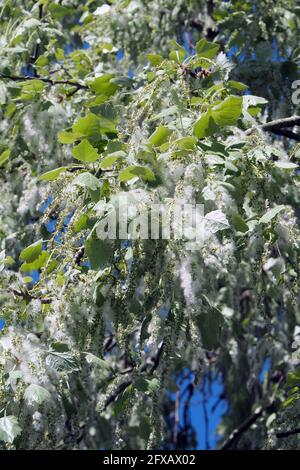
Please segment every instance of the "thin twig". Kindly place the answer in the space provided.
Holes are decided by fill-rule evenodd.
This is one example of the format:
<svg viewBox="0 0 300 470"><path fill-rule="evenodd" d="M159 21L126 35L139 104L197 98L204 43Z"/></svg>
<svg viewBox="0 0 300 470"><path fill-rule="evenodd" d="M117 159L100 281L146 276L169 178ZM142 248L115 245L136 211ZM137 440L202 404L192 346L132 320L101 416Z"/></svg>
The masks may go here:
<svg viewBox="0 0 300 470"><path fill-rule="evenodd" d="M188 395L185 402L183 415L184 419L184 426L186 430L189 428L190 422L191 399L192 399L194 391L194 384L192 383L190 383L187 388L188 394Z"/></svg>
<svg viewBox="0 0 300 470"><path fill-rule="evenodd" d="M178 390L176 394L175 405L175 417L174 421L173 438L173 442L175 446L176 447L177 447L178 435L179 427L179 423L180 419L179 418L180 400L180 390Z"/></svg>
<svg viewBox="0 0 300 470"><path fill-rule="evenodd" d="M77 82L70 80L54 80L49 78L41 77L37 77L17 75L9 75L0 73L0 79L8 79L14 81L23 81L38 80L51 85L51 86L62 85L67 85L81 89L87 90L90 88L89 87L78 82Z"/></svg>
<svg viewBox="0 0 300 470"><path fill-rule="evenodd" d="M8 289L15 295L23 298L24 300L29 301L34 300L38 300L43 304L48 304L52 303L52 299L50 298L42 298L35 296L31 295L28 291L19 291L13 288Z"/></svg>
<svg viewBox="0 0 300 470"><path fill-rule="evenodd" d="M209 437L209 421L207 409L207 398L205 388L205 382L203 383L202 392L203 395L202 404L204 418L205 430L205 444L206 450L210 450Z"/></svg>

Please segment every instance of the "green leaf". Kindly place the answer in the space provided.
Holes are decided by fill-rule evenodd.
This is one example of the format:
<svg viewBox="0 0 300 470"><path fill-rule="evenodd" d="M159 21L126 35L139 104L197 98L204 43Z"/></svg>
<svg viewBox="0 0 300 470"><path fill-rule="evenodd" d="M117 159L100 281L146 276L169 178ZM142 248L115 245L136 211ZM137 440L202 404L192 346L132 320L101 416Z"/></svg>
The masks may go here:
<svg viewBox="0 0 300 470"><path fill-rule="evenodd" d="M99 188L101 187L100 181L93 175L88 172L87 172L79 174L73 181L73 184L76 185L90 189L93 191L95 191Z"/></svg>
<svg viewBox="0 0 300 470"><path fill-rule="evenodd" d="M105 303L106 297L104 296L102 292L102 288L100 284L97 284L94 290L93 295L93 300L95 304L99 307L100 307Z"/></svg>
<svg viewBox="0 0 300 470"><path fill-rule="evenodd" d="M279 280L281 275L285 272L285 263L282 257L275 258L271 257L265 262L263 266L263 270L266 272L271 272L276 279Z"/></svg>
<svg viewBox="0 0 300 470"><path fill-rule="evenodd" d="M113 416L116 417L124 410L125 410L128 404L130 398L133 392L133 387L131 383L122 393L119 394L119 395L113 406Z"/></svg>
<svg viewBox="0 0 300 470"><path fill-rule="evenodd" d="M78 140L80 140L81 134L79 134L72 132L61 131L58 135L58 141L63 144L71 144L77 141Z"/></svg>
<svg viewBox="0 0 300 470"><path fill-rule="evenodd" d="M253 95L247 95L243 97L243 99L247 107L250 106L259 106L267 104L269 102L265 98Z"/></svg>
<svg viewBox="0 0 300 470"><path fill-rule="evenodd" d="M57 341L51 343L51 348L55 351L61 353L63 353L69 351L69 347L66 343L62 343Z"/></svg>
<svg viewBox="0 0 300 470"><path fill-rule="evenodd" d="M221 230L222 230L226 229L230 227L229 223L224 213L220 210L216 210L210 212L205 215L205 229L209 231L211 233L215 233Z"/></svg>
<svg viewBox="0 0 300 470"><path fill-rule="evenodd" d="M197 42L195 47L196 49L197 55L198 55L205 58L212 59L216 56L219 50L220 47L221 46L215 43L211 43L204 38Z"/></svg>
<svg viewBox="0 0 300 470"><path fill-rule="evenodd" d="M74 225L74 229L75 233L76 233L87 228L89 228L88 227L90 220L88 215L87 214L83 214L75 221Z"/></svg>
<svg viewBox="0 0 300 470"><path fill-rule="evenodd" d="M150 380L147 380L148 384L148 390L151 392L155 392L159 389L160 383L158 379L156 378L154 378Z"/></svg>
<svg viewBox="0 0 300 470"><path fill-rule="evenodd" d="M188 136L180 139L178 139L174 142L174 146L179 149L184 150L192 150L194 149L197 142L197 140L196 138L191 136Z"/></svg>
<svg viewBox="0 0 300 470"><path fill-rule="evenodd" d="M228 80L228 85L232 88L242 91L243 91L249 88L248 86L240 82L232 80L230 80L229 82Z"/></svg>
<svg viewBox="0 0 300 470"><path fill-rule="evenodd" d="M172 50L169 54L169 59L174 61L179 64L180 64L183 62L186 55L186 50L181 46L175 42L173 44L176 48L176 50Z"/></svg>
<svg viewBox="0 0 300 470"><path fill-rule="evenodd" d="M222 314L215 308L211 307L207 313L201 313L198 317L197 323L201 334L202 343L204 348L208 350L211 350L218 347L219 343L221 328L224 322Z"/></svg>
<svg viewBox="0 0 300 470"><path fill-rule="evenodd" d="M249 228L247 224L240 215L241 214L236 213L234 216L234 223L235 229L239 232L245 233L248 232Z"/></svg>
<svg viewBox="0 0 300 470"><path fill-rule="evenodd" d="M300 370L299 368L292 372L288 373L287 380L287 385L290 387L292 387L300 385Z"/></svg>
<svg viewBox="0 0 300 470"><path fill-rule="evenodd" d="M294 169L298 168L298 165L295 163L294 163L287 161L276 161L274 164L276 167L284 169Z"/></svg>
<svg viewBox="0 0 300 470"><path fill-rule="evenodd" d="M35 61L35 65L39 67L41 67L46 66L49 62L49 57L48 59L47 55L42 55Z"/></svg>
<svg viewBox="0 0 300 470"><path fill-rule="evenodd" d="M42 247L43 241L39 240L22 250L20 254L20 259L29 263L33 262L36 258L37 259L42 251Z"/></svg>
<svg viewBox="0 0 300 470"><path fill-rule="evenodd" d="M104 116L99 116L99 122L100 132L104 134L107 134L112 133L117 134L116 125L116 124L113 120L108 118Z"/></svg>
<svg viewBox="0 0 300 470"><path fill-rule="evenodd" d="M17 417L13 416L5 416L1 418L0 419L0 441L3 441L9 443L13 443L14 439L22 432L22 428L19 425Z"/></svg>
<svg viewBox="0 0 300 470"><path fill-rule="evenodd" d="M52 181L58 178L60 174L67 171L68 167L59 167L44 173L43 174L39 176L38 180L51 181Z"/></svg>
<svg viewBox="0 0 300 470"><path fill-rule="evenodd" d="M140 334L140 345L142 345L144 340L149 337L148 328L152 320L152 316L151 313L148 313L144 318L141 325Z"/></svg>
<svg viewBox="0 0 300 470"><path fill-rule="evenodd" d="M150 380L140 376L135 379L133 385L137 390L144 392L156 392L159 387L159 380L155 378L154 378Z"/></svg>
<svg viewBox="0 0 300 470"><path fill-rule="evenodd" d="M258 223L261 224L266 224L268 223L278 214L286 207L282 205L278 205L280 206L275 206L274 208L270 209L259 219Z"/></svg>
<svg viewBox="0 0 300 470"><path fill-rule="evenodd" d="M52 1L48 7L49 11L51 14L53 18L60 20L64 18L64 17L71 16L74 11L74 9L69 7L66 7L60 4L53 2Z"/></svg>
<svg viewBox="0 0 300 470"><path fill-rule="evenodd" d="M0 156L0 166L4 165L8 160L10 156L11 151L12 150L8 149L4 151L3 151Z"/></svg>
<svg viewBox="0 0 300 470"><path fill-rule="evenodd" d="M43 81L36 79L33 80L30 80L22 82L19 83L22 88L24 92L29 93L39 93L44 90L45 84Z"/></svg>
<svg viewBox="0 0 300 470"><path fill-rule="evenodd" d="M148 168L143 166L130 166L120 172L119 176L119 180L122 182L126 182L136 177L138 177L143 179L147 181L153 181L155 180L155 176L152 171Z"/></svg>
<svg viewBox="0 0 300 470"><path fill-rule="evenodd" d="M14 264L15 263L14 259L10 256L7 256L4 261L5 265L8 265L9 266ZM1 252L0 254L0 262L1 260Z"/></svg>
<svg viewBox="0 0 300 470"><path fill-rule="evenodd" d="M106 97L107 98L113 95L116 91L118 89L118 85L110 81L114 78L114 75L110 74L105 74L99 77L98 77L91 82L89 83L89 87L98 95L102 95Z"/></svg>
<svg viewBox="0 0 300 470"><path fill-rule="evenodd" d="M86 361L90 364L100 367L101 369L111 373L115 374L114 370L108 362L90 353L87 353L86 356Z"/></svg>
<svg viewBox="0 0 300 470"><path fill-rule="evenodd" d="M202 115L201 117L196 123L193 130L194 134L197 138L201 139L205 137L213 135L218 129L210 111Z"/></svg>
<svg viewBox="0 0 300 470"><path fill-rule="evenodd" d="M86 240L85 247L85 251L90 262L92 269L103 269L108 266L112 264L114 254L114 250L112 244L109 240L105 240L97 239L91 237Z"/></svg>
<svg viewBox="0 0 300 470"><path fill-rule="evenodd" d="M296 401L300 399L300 394L295 394L285 400L283 404L284 407L288 407L290 406Z"/></svg>
<svg viewBox="0 0 300 470"><path fill-rule="evenodd" d="M160 65L163 61L163 57L161 55L157 54L147 54L146 56L149 61L151 65L155 67Z"/></svg>
<svg viewBox="0 0 300 470"><path fill-rule="evenodd" d="M20 268L22 272L30 271L34 270L38 270L45 266L48 260L50 255L49 252L45 251L43 251L34 261L30 262L26 262L21 265L21 268Z"/></svg>
<svg viewBox="0 0 300 470"><path fill-rule="evenodd" d="M225 160L225 168L230 171L234 172L238 172L238 170L237 166L233 164L230 160L226 159L228 160Z"/></svg>
<svg viewBox="0 0 300 470"><path fill-rule="evenodd" d="M95 162L99 157L99 155L96 149L91 145L87 139L85 139L79 144L73 148L72 153L75 158L80 161L87 162L85 163L91 162Z"/></svg>
<svg viewBox="0 0 300 470"><path fill-rule="evenodd" d="M211 113L216 124L222 127L227 126L235 125L242 112L242 107L243 101L242 97L230 96L221 103L215 106L211 109Z"/></svg>
<svg viewBox="0 0 300 470"><path fill-rule="evenodd" d="M220 155L216 154L206 154L205 156L205 160L206 160L209 166L219 165L223 165L225 164L225 160Z"/></svg>
<svg viewBox="0 0 300 470"><path fill-rule="evenodd" d="M100 136L100 119L93 113L88 113L85 117L79 118L76 123L74 123L72 127L73 133L81 136L90 137L96 135Z"/></svg>
<svg viewBox="0 0 300 470"><path fill-rule="evenodd" d="M50 351L45 360L47 366L53 369L58 372L71 372L79 370L78 362L76 358L71 354L67 352L60 353L58 352Z"/></svg>
<svg viewBox="0 0 300 470"><path fill-rule="evenodd" d="M64 54L64 50L60 48L57 48L55 51L55 56L56 60L60 61L63 60L64 60L65 55Z"/></svg>
<svg viewBox="0 0 300 470"><path fill-rule="evenodd" d="M159 146L163 144L167 139L171 132L167 127L160 125L149 138L149 143L154 146Z"/></svg>
<svg viewBox="0 0 300 470"><path fill-rule="evenodd" d="M30 405L40 405L44 402L51 400L51 396L48 390L47 390L43 387L39 385L34 384L30 384L26 389L24 393L24 398L26 402Z"/></svg>
<svg viewBox="0 0 300 470"><path fill-rule="evenodd" d="M103 169L107 169L112 167L115 163L121 159L126 156L125 152L121 151L117 152L114 153L116 154L110 154L112 155L106 156L102 161L101 159L100 168Z"/></svg>

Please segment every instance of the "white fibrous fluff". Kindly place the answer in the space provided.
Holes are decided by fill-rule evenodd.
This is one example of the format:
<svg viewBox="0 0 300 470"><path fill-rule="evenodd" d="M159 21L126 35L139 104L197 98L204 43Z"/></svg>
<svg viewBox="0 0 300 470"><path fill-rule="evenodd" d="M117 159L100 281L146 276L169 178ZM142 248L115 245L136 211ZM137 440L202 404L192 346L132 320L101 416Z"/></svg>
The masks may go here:
<svg viewBox="0 0 300 470"><path fill-rule="evenodd" d="M209 239L207 247L205 247L205 252L203 257L204 263L207 266L211 269L214 269L220 272L225 271L230 268L231 264L235 262L234 251L235 247L233 241L226 241L221 244L216 235Z"/></svg>
<svg viewBox="0 0 300 470"><path fill-rule="evenodd" d="M1 364L7 372L15 370L17 363L17 368L22 374L23 379L25 383L35 384L48 381L45 372L41 368L41 359L45 352L40 346L38 338L32 334L26 335L20 330L13 327L9 327L6 334L0 339L0 351L2 358Z"/></svg>
<svg viewBox="0 0 300 470"><path fill-rule="evenodd" d="M36 210L34 209L39 205L40 201L40 195L39 190L37 187L36 182L34 179L30 178L30 182L26 185L27 181L27 176L25 179L24 186L25 188L20 199L18 208L17 209L18 214L22 216L26 215L26 213Z"/></svg>
<svg viewBox="0 0 300 470"><path fill-rule="evenodd" d="M184 259L181 264L179 272L180 276L181 285L187 305L191 305L195 303L195 298L193 286L193 280L191 270L191 264L189 260L188 259Z"/></svg>

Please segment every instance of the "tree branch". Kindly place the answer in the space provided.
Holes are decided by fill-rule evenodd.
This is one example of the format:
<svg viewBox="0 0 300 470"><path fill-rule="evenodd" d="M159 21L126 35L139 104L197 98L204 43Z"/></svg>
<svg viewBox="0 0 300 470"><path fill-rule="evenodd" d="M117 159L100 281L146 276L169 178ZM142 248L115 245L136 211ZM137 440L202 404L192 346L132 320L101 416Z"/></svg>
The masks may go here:
<svg viewBox="0 0 300 470"><path fill-rule="evenodd" d="M236 429L231 433L229 437L224 443L221 447L221 450L229 450L233 444L237 442L240 438L265 412L270 413L274 412L274 402L270 402L270 404L264 408L263 407L259 407L253 414L242 423L240 427Z"/></svg>
<svg viewBox="0 0 300 470"><path fill-rule="evenodd" d="M106 408L117 399L119 395L125 391L132 383L133 381L132 379L128 379L127 381L121 383L117 388L114 393L107 398L104 405L104 409L108 409ZM159 361L163 350L164 344L163 340L159 346L155 354L153 355L151 359L152 363L153 363L149 372L151 374L153 374L154 370L158 367ZM143 372L146 371L147 367L149 364L147 360L140 366L139 372Z"/></svg>
<svg viewBox="0 0 300 470"><path fill-rule="evenodd" d="M28 291L19 291L13 288L12 288L10 289L9 289L13 294L19 297L21 297L28 302L32 300L38 300L42 303L40 304L48 304L52 303L52 299L50 298L42 298L31 295Z"/></svg>
<svg viewBox="0 0 300 470"><path fill-rule="evenodd" d="M300 134L284 129L277 129L275 128L268 131L271 132L277 135L289 138L295 140L299 142L300 140Z"/></svg>
<svg viewBox="0 0 300 470"><path fill-rule="evenodd" d="M260 126L263 130L270 130L274 128L281 128L292 127L296 125L300 125L300 116L295 115L297 116L291 116L291 117L274 120L266 123Z"/></svg>
<svg viewBox="0 0 300 470"><path fill-rule="evenodd" d="M259 129L266 132L271 132L278 135L293 139L300 142L300 134L291 131L286 129L287 128L296 126L300 126L300 116L291 116L291 117L274 120L261 125L252 127L246 131L246 135L250 135L255 129Z"/></svg>
<svg viewBox="0 0 300 470"><path fill-rule="evenodd" d="M204 418L205 432L204 430L205 438L205 446L206 450L210 450L209 437L209 419L207 409L207 399L205 387L205 382L203 383L202 392L203 397L202 402L203 414Z"/></svg>
<svg viewBox="0 0 300 470"><path fill-rule="evenodd" d="M284 432L280 432L276 433L276 437L279 438L285 438L290 436L295 435L300 433L300 428L297 428L293 430L289 430Z"/></svg>
<svg viewBox="0 0 300 470"><path fill-rule="evenodd" d="M252 416L244 421L241 426L233 431L223 445L222 444L221 450L227 450L231 448L231 447L242 435L245 432L262 416L263 412L263 408L261 407L254 412Z"/></svg>
<svg viewBox="0 0 300 470"><path fill-rule="evenodd" d="M55 80L48 78L38 77L34 77L23 75L25 76L19 75L9 75L0 73L0 79L6 79L14 81L23 81L38 80L48 84L52 86L61 85L67 85L78 88L77 89L77 90L82 89L87 90L90 88L89 87L78 82L77 82L70 80Z"/></svg>
<svg viewBox="0 0 300 470"><path fill-rule="evenodd" d="M132 383L132 379L129 380L124 382L123 382L120 384L119 385L113 394L109 396L105 402L104 407L104 409L107 409L108 406L116 400L118 396L128 388Z"/></svg>
<svg viewBox="0 0 300 470"><path fill-rule="evenodd" d="M35 44L34 49L32 56L30 56L30 64L33 68L33 72L35 77L39 77L38 76L36 69L34 65L38 58L40 54L40 45L41 47L40 41L38 38ZM43 16L43 4L39 4L38 7L38 16L40 21L42 20Z"/></svg>
<svg viewBox="0 0 300 470"><path fill-rule="evenodd" d="M175 412L173 434L173 442L175 446L177 446L178 438L178 434L180 419L179 413L180 405L180 391L178 390L176 394L175 405Z"/></svg>

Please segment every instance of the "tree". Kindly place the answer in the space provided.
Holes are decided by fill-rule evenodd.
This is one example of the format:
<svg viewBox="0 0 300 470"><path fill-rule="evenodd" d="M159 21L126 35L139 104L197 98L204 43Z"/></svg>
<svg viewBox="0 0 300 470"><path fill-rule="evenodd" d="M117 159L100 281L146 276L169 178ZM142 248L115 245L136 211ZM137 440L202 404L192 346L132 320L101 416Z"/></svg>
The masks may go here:
<svg viewBox="0 0 300 470"><path fill-rule="evenodd" d="M0 15L2 59L0 73L1 126L0 155L2 189L1 212L1 318L6 322L0 337L1 361L1 397L0 442L7 449L187 448L195 446L189 421L180 424L170 392L181 398L180 380L187 375L189 382L186 392L189 399L197 387L217 375L222 381L229 409L222 422L223 448L277 448L298 446L299 390L300 382L296 354L299 317L299 231L297 224L299 197L299 134L295 131L300 119L286 97L292 94L291 81L297 78L297 40L299 33L296 2L226 2L165 0L97 2L15 0L3 3ZM124 197L130 204L132 226L141 231L139 215L162 203L165 221L177 204L203 205L201 238L194 240L192 226L180 237L103 238L103 231L111 222L110 213L124 213ZM267 358L271 365L262 382L258 378ZM276 79L264 86L271 66ZM238 49L232 62L224 52L234 53ZM270 59L275 47L280 58Z"/></svg>

